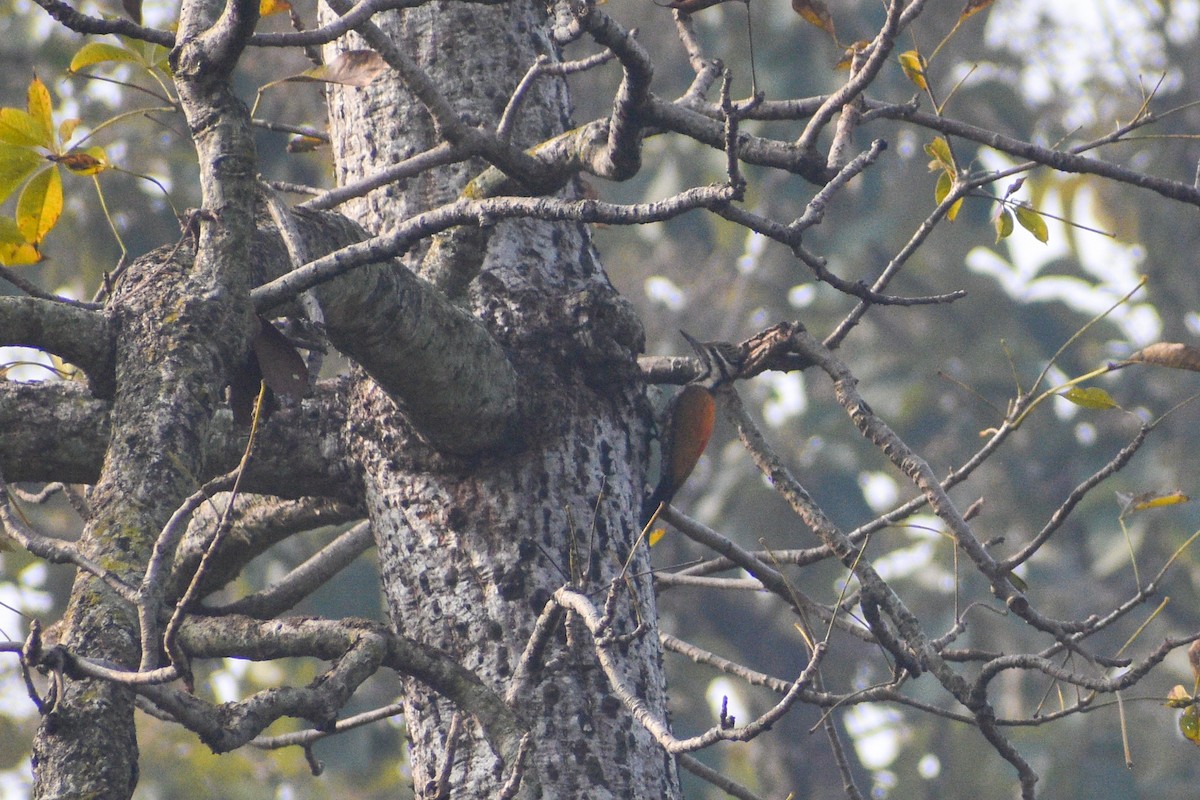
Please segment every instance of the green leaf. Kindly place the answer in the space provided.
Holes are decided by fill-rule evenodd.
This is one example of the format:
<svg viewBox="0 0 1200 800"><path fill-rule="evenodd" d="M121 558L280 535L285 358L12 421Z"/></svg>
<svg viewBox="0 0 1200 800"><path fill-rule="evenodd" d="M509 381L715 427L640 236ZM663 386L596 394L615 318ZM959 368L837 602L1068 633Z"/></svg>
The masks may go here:
<svg viewBox="0 0 1200 800"><path fill-rule="evenodd" d="M1092 409L1111 409L1120 407L1106 391L1098 387L1074 387L1061 395L1061 396L1073 403L1082 407Z"/></svg>
<svg viewBox="0 0 1200 800"><path fill-rule="evenodd" d="M1028 592L1029 588L1027 582L1014 572L1009 571L1005 576L1014 587L1019 591L1023 592Z"/></svg>
<svg viewBox="0 0 1200 800"><path fill-rule="evenodd" d="M49 149L53 149L53 142L48 131L43 131L38 121L26 111L14 108L0 108L0 143L15 145L25 147L43 147Z"/></svg>
<svg viewBox="0 0 1200 800"><path fill-rule="evenodd" d="M957 169L953 156L947 141L941 137L936 137L933 141L924 146L924 150L933 160L929 166L931 170L941 169L947 172L956 173Z"/></svg>
<svg viewBox="0 0 1200 800"><path fill-rule="evenodd" d="M945 171L940 176L935 191L935 199L938 204L942 203L950 193L954 186L954 177L951 172ZM955 219L962 205L963 199L960 198L951 205L946 214L947 221L953 222Z"/></svg>
<svg viewBox="0 0 1200 800"><path fill-rule="evenodd" d="M1010 236L1014 229L1014 222L1012 214L1006 209L1002 209L1000 213L995 219L994 224L996 232L996 244Z"/></svg>
<svg viewBox="0 0 1200 800"><path fill-rule="evenodd" d="M1033 235L1040 242L1047 243L1049 234L1047 225L1041 214L1028 206L1019 205L1015 207L1016 219L1019 224Z"/></svg>
<svg viewBox="0 0 1200 800"><path fill-rule="evenodd" d="M18 198L16 220L18 226L26 241L35 244L40 243L57 222L63 207L63 197L61 175L57 167L51 166L36 175L28 182Z"/></svg>
<svg viewBox="0 0 1200 800"><path fill-rule="evenodd" d="M6 199L34 172L44 163L44 158L36 152L27 148L8 144L0 144L0 203Z"/></svg>
<svg viewBox="0 0 1200 800"><path fill-rule="evenodd" d="M942 203L949 194L953 187L953 175L948 172L943 172L939 177L935 191L935 202L938 204Z"/></svg>

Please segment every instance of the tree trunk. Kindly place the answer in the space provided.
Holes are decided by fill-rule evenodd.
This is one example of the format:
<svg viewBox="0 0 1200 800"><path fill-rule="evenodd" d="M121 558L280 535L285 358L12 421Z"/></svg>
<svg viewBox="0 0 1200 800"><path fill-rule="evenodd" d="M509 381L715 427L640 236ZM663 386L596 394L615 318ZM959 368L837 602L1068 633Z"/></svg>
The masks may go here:
<svg viewBox="0 0 1200 800"><path fill-rule="evenodd" d="M555 589L569 582L591 592L606 590L625 564L634 538L647 450L646 406L633 361L641 344L640 322L608 282L595 256L586 226L522 221L500 223L482 236L486 258L464 301L505 349L520 379L524 425L495 453L471 458L441 457L419 439L392 402L364 375L353 393L350 446L360 461L379 551L387 606L397 631L447 651L501 694L507 692L535 622ZM546 797L673 797L679 793L674 765L615 697L598 666L590 637L583 631L555 636L515 704L532 727L534 754L527 762L525 790L539 786ZM376 19L400 50L419 63L465 123L493 128L518 81L540 52L557 59L537 3L498 6L439 4ZM330 101L339 183L348 183L436 145L429 116L394 73L363 90L336 88ZM448 751L454 756L449 785L462 797L495 797L508 776L469 719L450 742L454 705L418 682L408 681L406 707L417 795L432 797ZM627 569L613 630L625 634L646 623L624 652L625 677L650 707L665 718L666 696L644 545ZM473 173L459 166L405 185L402 197L384 189L355 205L362 221L375 232L389 230L407 215L454 198ZM543 77L525 100L513 142L525 148L563 131L568 125L565 82ZM442 249L424 257L424 274L437 274Z"/></svg>

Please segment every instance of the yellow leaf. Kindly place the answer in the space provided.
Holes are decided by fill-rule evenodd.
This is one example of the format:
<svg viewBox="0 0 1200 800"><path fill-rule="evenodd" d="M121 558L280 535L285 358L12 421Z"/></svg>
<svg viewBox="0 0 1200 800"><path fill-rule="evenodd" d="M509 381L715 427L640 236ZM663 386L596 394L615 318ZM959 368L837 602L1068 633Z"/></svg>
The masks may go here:
<svg viewBox="0 0 1200 800"><path fill-rule="evenodd" d="M28 111L43 141L52 142L52 133L54 129L52 119L52 103L49 92L44 83L35 76L27 89L28 103Z"/></svg>
<svg viewBox="0 0 1200 800"><path fill-rule="evenodd" d="M81 122L79 118L69 118L60 123L58 131L59 141L65 144L69 139Z"/></svg>
<svg viewBox="0 0 1200 800"><path fill-rule="evenodd" d="M943 202L953 189L954 185L954 177L952 173L948 171L944 171L939 177L935 191L935 201L939 204ZM962 206L963 198L960 197L951 205L946 214L946 220L953 222Z"/></svg>
<svg viewBox="0 0 1200 800"><path fill-rule="evenodd" d="M792 0L792 9L806 21L828 33L836 42L836 35L833 21L830 13L822 0Z"/></svg>
<svg viewBox="0 0 1200 800"><path fill-rule="evenodd" d="M1014 223L1012 215L1007 209L1002 209L996 218L994 223L996 231L996 244L1008 237L1014 231Z"/></svg>
<svg viewBox="0 0 1200 800"><path fill-rule="evenodd" d="M1200 716L1198 716L1197 708L1193 705L1185 710L1181 715L1179 721L1180 732L1189 740L1196 744L1200 744Z"/></svg>
<svg viewBox="0 0 1200 800"><path fill-rule="evenodd" d="M122 47L102 42L90 42L82 47L73 57L68 69L71 74L80 70L97 64L109 62L142 63L142 59L135 53Z"/></svg>
<svg viewBox="0 0 1200 800"><path fill-rule="evenodd" d="M1047 243L1049 234L1047 225L1041 214L1032 208L1024 205L1015 206L1016 219L1019 224L1033 235L1040 242Z"/></svg>
<svg viewBox="0 0 1200 800"><path fill-rule="evenodd" d="M53 143L48 132L43 133L38 123L29 113L23 110L14 108L0 108L0 143L28 147L43 147L49 149L53 149Z"/></svg>
<svg viewBox="0 0 1200 800"><path fill-rule="evenodd" d="M899 62L907 78L918 87L923 90L927 90L923 60L919 53L915 49L901 53L898 57Z"/></svg>
<svg viewBox="0 0 1200 800"><path fill-rule="evenodd" d="M0 264L7 266L17 266L38 263L42 258L36 246L26 241L20 231L15 221L6 217L0 217Z"/></svg>
<svg viewBox="0 0 1200 800"><path fill-rule="evenodd" d="M963 198L959 197L950 207L947 211L946 218L949 222L954 222L963 204Z"/></svg>
<svg viewBox="0 0 1200 800"><path fill-rule="evenodd" d="M647 540L650 547L653 547L662 539L666 532L666 528L657 528L649 533Z"/></svg>
<svg viewBox="0 0 1200 800"><path fill-rule="evenodd" d="M1106 391L1098 387L1074 387L1060 395L1072 403L1082 407L1092 409L1111 409L1120 407Z"/></svg>
<svg viewBox="0 0 1200 800"><path fill-rule="evenodd" d="M291 6L286 0L260 0L260 17L264 17L290 10Z"/></svg>
<svg viewBox="0 0 1200 800"><path fill-rule="evenodd" d="M18 198L16 218L18 227L27 242L38 245L49 230L54 227L62 211L63 201L61 175L57 167L51 167L34 176L26 185Z"/></svg>
<svg viewBox="0 0 1200 800"><path fill-rule="evenodd" d="M992 4L995 0L968 0L962 12L960 13L959 22L961 22L978 12L984 10Z"/></svg>

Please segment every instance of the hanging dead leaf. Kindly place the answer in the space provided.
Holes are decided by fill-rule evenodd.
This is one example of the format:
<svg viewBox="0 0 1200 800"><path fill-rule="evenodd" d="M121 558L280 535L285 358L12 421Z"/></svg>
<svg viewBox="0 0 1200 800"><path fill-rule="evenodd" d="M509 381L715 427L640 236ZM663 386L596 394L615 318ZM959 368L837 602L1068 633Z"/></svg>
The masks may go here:
<svg viewBox="0 0 1200 800"><path fill-rule="evenodd" d="M792 0L792 9L806 21L828 33L836 41L836 35L833 21L830 13L822 0Z"/></svg>
<svg viewBox="0 0 1200 800"><path fill-rule="evenodd" d="M989 7L995 0L968 0L963 10L960 14L959 21L960 22L981 11Z"/></svg>
<svg viewBox="0 0 1200 800"><path fill-rule="evenodd" d="M647 540L650 547L654 547L663 537L666 533L666 528L656 528L649 533Z"/></svg>
<svg viewBox="0 0 1200 800"><path fill-rule="evenodd" d="M1179 343L1160 342L1148 346L1130 356L1127 362L1144 363L1178 369L1183 369L1193 371L1200 371L1200 347Z"/></svg>
<svg viewBox="0 0 1200 800"><path fill-rule="evenodd" d="M271 15L285 12L291 9L291 5L285 0L260 0L260 10L259 8L260 17L266 17Z"/></svg>
<svg viewBox="0 0 1200 800"><path fill-rule="evenodd" d="M304 395L308 386L308 371L303 359L292 343L269 322L260 318L260 333L254 338L253 347L263 379L269 388L278 394L298 399Z"/></svg>
<svg viewBox="0 0 1200 800"><path fill-rule="evenodd" d="M311 68L298 75L284 79L290 81L317 81L361 88L367 86L387 70L388 66L381 56L373 50L351 50L340 53L332 62Z"/></svg>

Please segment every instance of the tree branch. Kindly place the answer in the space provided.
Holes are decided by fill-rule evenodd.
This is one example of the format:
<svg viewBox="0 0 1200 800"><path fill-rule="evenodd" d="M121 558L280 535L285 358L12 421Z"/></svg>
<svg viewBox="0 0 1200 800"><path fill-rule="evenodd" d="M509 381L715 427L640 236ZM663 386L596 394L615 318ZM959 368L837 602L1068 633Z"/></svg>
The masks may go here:
<svg viewBox="0 0 1200 800"><path fill-rule="evenodd" d="M112 339L106 319L102 313L52 301L28 297L0 297L0 344L35 347L57 355L64 360L83 369L89 378L93 393L101 397L111 397L113 390L114 353Z"/></svg>

